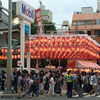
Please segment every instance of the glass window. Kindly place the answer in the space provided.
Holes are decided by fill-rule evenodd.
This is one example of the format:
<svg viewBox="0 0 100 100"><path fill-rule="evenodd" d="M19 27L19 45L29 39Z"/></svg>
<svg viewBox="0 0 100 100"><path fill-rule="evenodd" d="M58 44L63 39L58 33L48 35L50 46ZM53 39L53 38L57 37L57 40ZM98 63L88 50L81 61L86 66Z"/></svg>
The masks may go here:
<svg viewBox="0 0 100 100"><path fill-rule="evenodd" d="M96 21L96 25L99 25L100 23L100 19L97 19Z"/></svg>
<svg viewBox="0 0 100 100"><path fill-rule="evenodd" d="M77 26L77 22L73 22L72 26L73 24L73 26Z"/></svg>
<svg viewBox="0 0 100 100"><path fill-rule="evenodd" d="M86 25L92 25L92 21L86 21Z"/></svg>
<svg viewBox="0 0 100 100"><path fill-rule="evenodd" d="M100 36L100 30L95 30L94 33L95 35Z"/></svg>

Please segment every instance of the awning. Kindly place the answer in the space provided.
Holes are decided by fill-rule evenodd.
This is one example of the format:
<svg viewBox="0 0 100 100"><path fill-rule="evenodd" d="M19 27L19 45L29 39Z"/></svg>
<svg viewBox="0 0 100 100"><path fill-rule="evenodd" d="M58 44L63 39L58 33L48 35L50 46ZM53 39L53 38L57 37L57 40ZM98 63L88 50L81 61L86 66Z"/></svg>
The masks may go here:
<svg viewBox="0 0 100 100"><path fill-rule="evenodd" d="M100 66L98 64L86 61L77 61L76 64L76 66L74 67L79 68L83 68L96 69L100 69Z"/></svg>

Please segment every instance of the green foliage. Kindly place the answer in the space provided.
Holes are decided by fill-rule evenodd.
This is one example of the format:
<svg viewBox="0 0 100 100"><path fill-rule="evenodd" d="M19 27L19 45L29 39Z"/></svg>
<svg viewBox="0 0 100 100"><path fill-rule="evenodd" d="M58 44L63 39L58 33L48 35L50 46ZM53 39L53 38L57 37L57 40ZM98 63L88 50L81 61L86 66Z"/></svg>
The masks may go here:
<svg viewBox="0 0 100 100"><path fill-rule="evenodd" d="M56 31L56 29L55 25L51 22L49 22L45 20L43 20L44 28L45 35L46 34L50 34L50 32L55 32L54 34L58 33ZM31 24L31 34L33 35L37 34L37 23L35 18L34 23Z"/></svg>
<svg viewBox="0 0 100 100"><path fill-rule="evenodd" d="M34 23L31 24L31 34L33 35L37 34L37 25L36 20L35 18Z"/></svg>

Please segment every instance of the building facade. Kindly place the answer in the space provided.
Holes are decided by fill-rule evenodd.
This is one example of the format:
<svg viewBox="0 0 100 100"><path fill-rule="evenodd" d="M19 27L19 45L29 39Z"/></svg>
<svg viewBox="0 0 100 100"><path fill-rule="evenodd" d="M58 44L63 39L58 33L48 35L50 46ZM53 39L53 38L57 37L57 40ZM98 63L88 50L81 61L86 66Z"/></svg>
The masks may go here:
<svg viewBox="0 0 100 100"><path fill-rule="evenodd" d="M45 9L45 6L41 3L40 7L42 11L42 16L43 20L45 20L49 22L52 22L52 11L51 11L47 9Z"/></svg>
<svg viewBox="0 0 100 100"><path fill-rule="evenodd" d="M71 31L75 34L88 34L89 35L99 43L100 43L100 13L98 8L97 11L98 12L93 12L92 7L85 7L87 8L83 7L81 10L81 12L74 13L73 16L72 20Z"/></svg>

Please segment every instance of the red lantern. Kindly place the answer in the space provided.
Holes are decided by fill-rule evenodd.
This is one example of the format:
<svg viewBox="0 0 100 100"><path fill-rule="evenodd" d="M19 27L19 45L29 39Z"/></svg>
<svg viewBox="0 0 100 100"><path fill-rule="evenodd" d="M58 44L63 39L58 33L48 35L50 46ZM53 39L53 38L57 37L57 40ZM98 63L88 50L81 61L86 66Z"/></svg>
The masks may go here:
<svg viewBox="0 0 100 100"><path fill-rule="evenodd" d="M80 37L79 36L77 37L76 38L77 43L81 42L80 41Z"/></svg>
<svg viewBox="0 0 100 100"><path fill-rule="evenodd" d="M31 38L30 43L32 47L34 43L34 42Z"/></svg>
<svg viewBox="0 0 100 100"><path fill-rule="evenodd" d="M9 52L7 51L9 50L5 49L5 53Z"/></svg>
<svg viewBox="0 0 100 100"><path fill-rule="evenodd" d="M3 61L5 57L3 56L5 55L2 55L2 59Z"/></svg>
<svg viewBox="0 0 100 100"><path fill-rule="evenodd" d="M5 51L5 49L2 49L1 52L4 53Z"/></svg>
<svg viewBox="0 0 100 100"><path fill-rule="evenodd" d="M70 39L69 37L66 37L66 42L69 43Z"/></svg>
<svg viewBox="0 0 100 100"><path fill-rule="evenodd" d="M11 49L12 53L14 53L14 49L13 48Z"/></svg>
<svg viewBox="0 0 100 100"><path fill-rule="evenodd" d="M27 55L23 56L26 58L24 59L27 59Z"/></svg>
<svg viewBox="0 0 100 100"><path fill-rule="evenodd" d="M31 59L34 59L34 56L32 54Z"/></svg>
<svg viewBox="0 0 100 100"><path fill-rule="evenodd" d="M20 59L20 55L18 55L18 59Z"/></svg>
<svg viewBox="0 0 100 100"><path fill-rule="evenodd" d="M0 60L2 60L2 56L0 54Z"/></svg>
<svg viewBox="0 0 100 100"><path fill-rule="evenodd" d="M40 37L40 43L43 43L43 37ZM38 41L39 41L39 40L38 39Z"/></svg>
<svg viewBox="0 0 100 100"><path fill-rule="evenodd" d="M75 37L72 37L71 41L73 42L71 43L75 43Z"/></svg>
<svg viewBox="0 0 100 100"><path fill-rule="evenodd" d="M4 58L4 60L7 60L7 55L5 55Z"/></svg>
<svg viewBox="0 0 100 100"><path fill-rule="evenodd" d="M15 58L13 54L12 57L13 60Z"/></svg>
<svg viewBox="0 0 100 100"><path fill-rule="evenodd" d="M55 37L52 37L51 41L54 45L55 41Z"/></svg>
<svg viewBox="0 0 100 100"><path fill-rule="evenodd" d="M39 42L39 37L36 37L35 42L35 44L38 44Z"/></svg>
<svg viewBox="0 0 100 100"><path fill-rule="evenodd" d="M48 42L47 36L46 38L45 36L43 40L44 44Z"/></svg>
<svg viewBox="0 0 100 100"><path fill-rule="evenodd" d="M15 55L15 61L17 59L17 55Z"/></svg>
<svg viewBox="0 0 100 100"><path fill-rule="evenodd" d="M20 47L18 50L18 53L20 53Z"/></svg>

